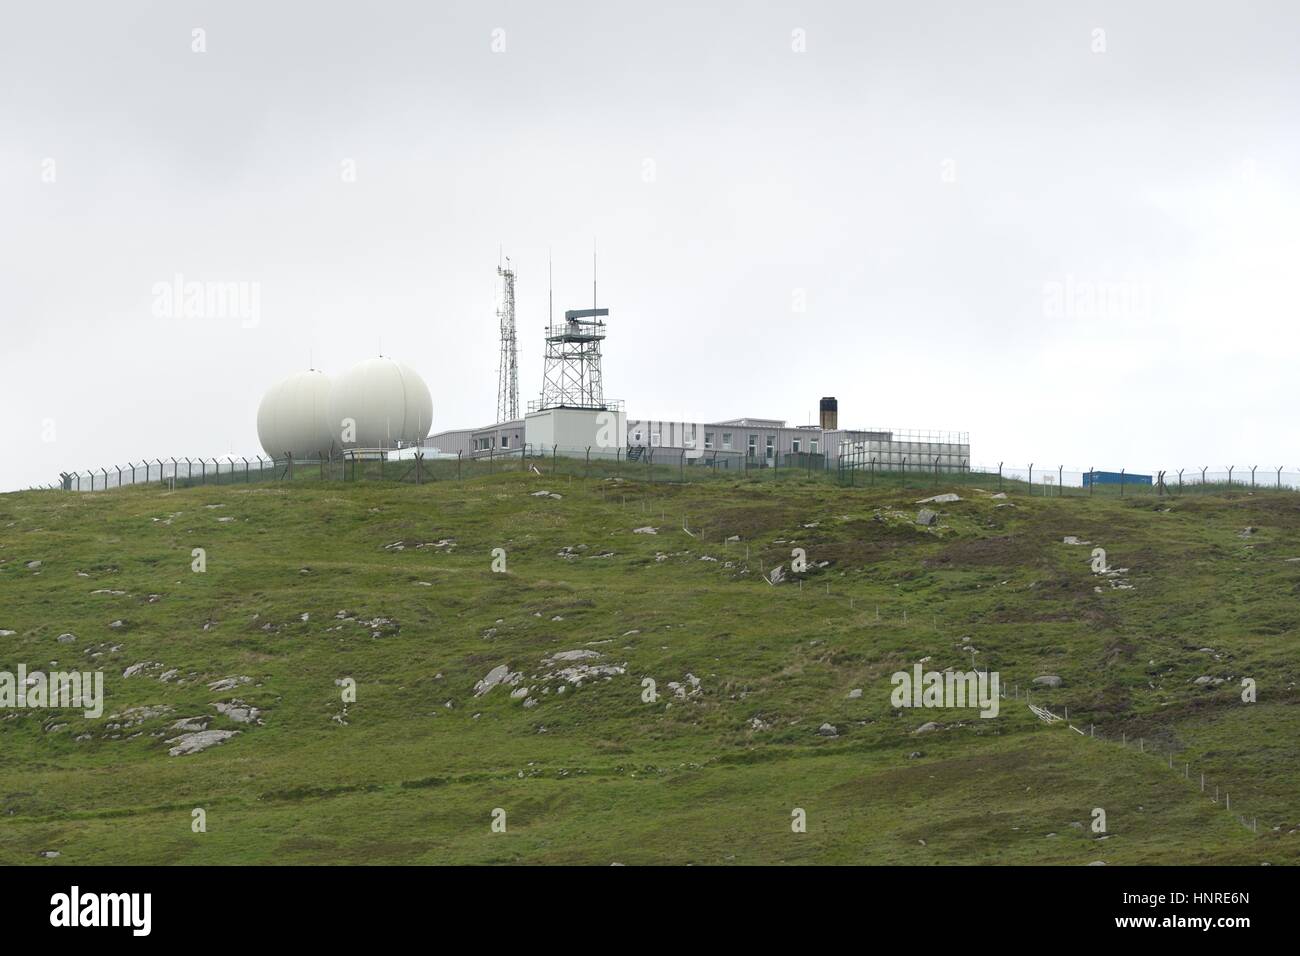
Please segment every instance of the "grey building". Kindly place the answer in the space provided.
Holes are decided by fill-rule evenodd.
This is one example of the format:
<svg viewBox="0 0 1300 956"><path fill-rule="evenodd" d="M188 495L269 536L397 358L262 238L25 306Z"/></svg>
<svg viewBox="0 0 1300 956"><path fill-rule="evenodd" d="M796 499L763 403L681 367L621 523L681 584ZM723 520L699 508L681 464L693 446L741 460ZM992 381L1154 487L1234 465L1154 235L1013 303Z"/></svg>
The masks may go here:
<svg viewBox="0 0 1300 956"><path fill-rule="evenodd" d="M772 418L746 417L708 421L689 421L627 418L626 422L627 448L647 453L655 460L733 468L800 467L832 469L841 466L863 468L965 470L970 464L969 437L964 433L944 433L889 429L839 429L837 400L822 398L818 425L790 426L786 421ZM431 436L428 442L443 451L468 457L485 457L518 452L525 440L525 424L522 419L479 428L447 430Z"/></svg>
<svg viewBox="0 0 1300 956"><path fill-rule="evenodd" d="M485 457L518 452L524 441L525 424L522 418L511 421L476 428L447 430L430 436L428 442L443 451L468 457Z"/></svg>

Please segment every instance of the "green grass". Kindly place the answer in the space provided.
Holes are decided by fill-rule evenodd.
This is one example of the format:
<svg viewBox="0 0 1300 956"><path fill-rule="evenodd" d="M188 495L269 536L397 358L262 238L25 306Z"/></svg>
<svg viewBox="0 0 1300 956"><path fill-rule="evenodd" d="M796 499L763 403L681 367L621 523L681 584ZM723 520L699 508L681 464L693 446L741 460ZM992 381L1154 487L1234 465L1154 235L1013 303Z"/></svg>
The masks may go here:
<svg viewBox="0 0 1300 956"><path fill-rule="evenodd" d="M162 490L155 486L92 494L33 492L0 496L0 629L0 669L103 669L107 699L99 720L74 711L0 710L0 863L984 863L1292 863L1300 841L1300 714L1295 693L1300 494L1050 497L973 481L841 487L824 475L661 483L513 472L423 483L297 480ZM966 710L893 710L890 675L928 656L927 670L970 666L968 646L1011 687L1054 673L1064 685L1032 696L1105 740L1040 722L1013 696L994 720ZM559 692L543 657L589 649L626 672ZM241 734L197 755L168 756L174 720L202 715ZM522 673L536 707L498 687L477 698L474 684L500 663ZM916 498L956 489L937 529L915 526ZM793 546L807 549L810 572L772 587L758 573L790 560ZM211 705L236 698L261 709L261 725L235 724ZM1088 566L1098 544L1131 588L1114 588ZM342 724L339 680L350 676L359 688ZM119 714L133 707L169 708L126 728ZM1106 840L1087 829L1095 806L1107 811ZM1239 701L1240 677L1258 681L1259 703ZM679 699L666 685L697 676L699 691ZM224 693L206 685L237 674L251 681ZM507 550L507 573L492 573L492 548ZM191 572L192 548L206 549L207 572ZM659 700L642 702L642 678L656 680ZM207 833L191 832L193 809L207 811ZM790 831L794 808L807 812L807 833ZM506 833L491 831L493 809L506 810ZM1214 785L1231 794L1232 811L1211 799ZM122 671L144 661L160 665L127 679ZM931 719L943 729L915 735Z"/></svg>

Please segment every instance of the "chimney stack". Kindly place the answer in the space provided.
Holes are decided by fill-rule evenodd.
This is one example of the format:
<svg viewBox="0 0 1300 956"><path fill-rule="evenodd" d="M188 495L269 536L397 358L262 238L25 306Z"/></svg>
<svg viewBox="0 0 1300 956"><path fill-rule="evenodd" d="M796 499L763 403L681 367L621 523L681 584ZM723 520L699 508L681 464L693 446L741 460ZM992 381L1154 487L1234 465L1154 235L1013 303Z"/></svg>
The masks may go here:
<svg viewBox="0 0 1300 956"><path fill-rule="evenodd" d="M820 401L820 428L826 432L838 429L838 403L836 397L823 397Z"/></svg>

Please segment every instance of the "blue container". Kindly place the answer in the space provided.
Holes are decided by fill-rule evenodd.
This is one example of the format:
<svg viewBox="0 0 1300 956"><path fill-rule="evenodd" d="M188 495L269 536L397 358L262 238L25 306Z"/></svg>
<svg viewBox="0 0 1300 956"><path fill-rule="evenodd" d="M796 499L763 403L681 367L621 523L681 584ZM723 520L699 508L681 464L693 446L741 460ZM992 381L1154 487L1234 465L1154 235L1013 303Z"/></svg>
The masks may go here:
<svg viewBox="0 0 1300 956"><path fill-rule="evenodd" d="M1134 484L1153 485L1153 476L1138 474L1101 471L1095 471L1083 474L1083 486L1088 487L1093 484L1099 485L1108 484Z"/></svg>

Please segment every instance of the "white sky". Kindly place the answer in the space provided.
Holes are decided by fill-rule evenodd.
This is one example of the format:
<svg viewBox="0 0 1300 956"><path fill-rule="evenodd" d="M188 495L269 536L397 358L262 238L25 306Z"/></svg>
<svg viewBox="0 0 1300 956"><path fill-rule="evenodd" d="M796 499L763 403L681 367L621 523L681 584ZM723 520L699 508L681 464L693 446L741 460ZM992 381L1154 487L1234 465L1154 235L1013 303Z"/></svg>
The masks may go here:
<svg viewBox="0 0 1300 956"><path fill-rule="evenodd" d="M969 430L974 460L1083 468L1300 467L1293 401L1297 320L1300 5L1292 3L1086 2L732 3L512 3L10 2L0 12L0 389L6 433L0 456L0 490L56 481L58 472L149 458L257 453L255 410L265 388L310 362L335 375L381 349L424 375L434 397L435 429L488 424L495 412L497 345L492 293L499 246L518 268L521 401L539 392L548 248L554 251L556 311L590 305L592 237L600 251L600 304L611 309L604 384L636 417L712 420L746 415L808 422L822 394L839 397L841 425ZM179 273L188 280L260 283L260 317L158 318L152 288ZM1097 312L1082 297L1105 286L1128 296ZM205 29L207 53L192 53L192 29ZM806 30L806 53L792 51L793 30ZM1105 53L1093 53L1095 28L1105 30Z"/></svg>

